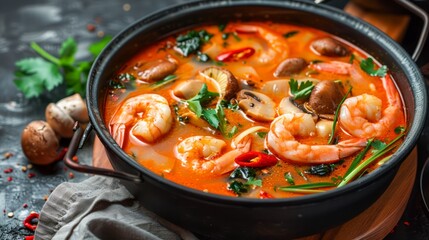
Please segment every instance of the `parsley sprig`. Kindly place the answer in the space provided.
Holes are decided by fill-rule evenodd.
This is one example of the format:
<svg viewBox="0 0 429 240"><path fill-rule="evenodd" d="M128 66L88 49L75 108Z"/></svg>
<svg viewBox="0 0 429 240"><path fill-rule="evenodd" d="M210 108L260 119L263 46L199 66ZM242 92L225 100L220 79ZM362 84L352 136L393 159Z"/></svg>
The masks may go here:
<svg viewBox="0 0 429 240"><path fill-rule="evenodd" d="M215 108L208 107L211 101L218 97L220 93L212 92L208 91L207 85L204 83L198 94L191 98L184 101L188 104L188 108L197 115L197 117L201 118L208 122L210 126L220 131L222 135L228 137L232 137L238 130L237 126L231 127L233 128L229 130L227 126L228 122L226 118L223 106L224 105L222 101L218 101Z"/></svg>
<svg viewBox="0 0 429 240"><path fill-rule="evenodd" d="M14 82L17 88L23 93L26 98L31 98L39 96L46 91L50 91L62 84L65 79L66 87L66 94L70 95L77 92L83 96L85 95L85 87L88 74L93 61L76 61L75 56L77 52L78 48L76 41L72 38L67 38L62 44L56 57L44 50L41 46L34 42L29 45L39 56L39 57L21 59L15 63L16 68ZM101 51L104 47L112 38L108 36L102 39L98 42L89 45L88 50L95 58Z"/></svg>
<svg viewBox="0 0 429 240"><path fill-rule="evenodd" d="M372 58L368 58L361 61L360 66L362 70L371 76L373 76L384 77L386 74L388 70L387 66L383 65L380 68L376 69L375 70L375 66L374 62Z"/></svg>
<svg viewBox="0 0 429 240"><path fill-rule="evenodd" d="M290 89L291 92L294 97L295 100L304 100L309 98L312 90L314 87L313 82L309 81L298 83L298 81L294 79L290 79L289 83Z"/></svg>

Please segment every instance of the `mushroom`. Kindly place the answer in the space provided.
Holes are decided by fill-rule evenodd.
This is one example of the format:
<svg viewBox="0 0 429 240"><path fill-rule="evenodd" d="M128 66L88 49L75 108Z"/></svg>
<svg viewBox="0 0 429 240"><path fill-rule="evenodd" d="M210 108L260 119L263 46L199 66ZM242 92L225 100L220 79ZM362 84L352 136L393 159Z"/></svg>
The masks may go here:
<svg viewBox="0 0 429 240"><path fill-rule="evenodd" d="M328 80L324 80L316 84L313 89L310 96L309 101L309 105L316 113L321 114L334 114L338 105L341 101L344 95L338 84L333 81Z"/></svg>
<svg viewBox="0 0 429 240"><path fill-rule="evenodd" d="M47 122L54 131L61 137L65 138L69 138L73 136L73 126L75 121L73 120L71 116L66 113L59 107L55 104L54 103L50 103L47 107L45 111L45 117Z"/></svg>
<svg viewBox="0 0 429 240"><path fill-rule="evenodd" d="M177 68L177 64L171 61L166 60L162 59L158 59L158 60L151 61L146 63L142 65L138 72L138 76L143 80L149 82L153 82L158 81L163 79L167 76L175 72Z"/></svg>
<svg viewBox="0 0 429 240"><path fill-rule="evenodd" d="M246 90L242 90L237 93L237 98L239 107L251 118L258 121L270 121L274 119L276 113L275 110L275 104L273 100L264 94L254 91Z"/></svg>
<svg viewBox="0 0 429 240"><path fill-rule="evenodd" d="M56 105L73 119L80 122L81 123L85 123L89 122L88 112L87 111L87 107L80 94L75 94L73 95L65 98L57 102Z"/></svg>
<svg viewBox="0 0 429 240"><path fill-rule="evenodd" d="M173 94L177 97L183 99L189 99L193 97L198 94L204 84L204 82L200 80L190 80L181 83L173 90Z"/></svg>
<svg viewBox="0 0 429 240"><path fill-rule="evenodd" d="M293 103L292 97L284 97L280 102L278 108L279 114L292 113L301 113L304 111L301 109Z"/></svg>
<svg viewBox="0 0 429 240"><path fill-rule="evenodd" d="M282 77L289 76L292 74L298 73L307 66L307 65L306 61L302 58L288 58L279 64L274 73L273 72L274 77Z"/></svg>
<svg viewBox="0 0 429 240"><path fill-rule="evenodd" d="M312 42L311 47L314 50L319 54L324 56L337 57L341 57L349 55L350 51L338 41L328 37L320 39L319 39Z"/></svg>
<svg viewBox="0 0 429 240"><path fill-rule="evenodd" d="M201 76L205 79L213 82L218 86L220 98L222 99L229 100L233 97L239 89L239 85L237 80L231 72L225 69L214 67L209 67L199 72Z"/></svg>
<svg viewBox="0 0 429 240"><path fill-rule="evenodd" d="M38 121L34 121L28 124L24 129L21 136L21 144L23 152L25 155L32 163L42 165L47 165L57 160L59 145L59 141L54 131L47 122L39 120Z"/></svg>

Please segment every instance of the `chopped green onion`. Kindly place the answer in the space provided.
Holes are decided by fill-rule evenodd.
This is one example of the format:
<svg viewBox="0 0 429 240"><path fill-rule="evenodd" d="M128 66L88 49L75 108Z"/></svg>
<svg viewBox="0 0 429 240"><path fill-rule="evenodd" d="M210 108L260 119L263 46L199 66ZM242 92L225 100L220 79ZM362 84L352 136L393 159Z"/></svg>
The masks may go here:
<svg viewBox="0 0 429 240"><path fill-rule="evenodd" d="M336 111L335 112L333 123L332 131L330 137L328 141L328 144L332 144L334 139L335 132L336 126L338 119L339 112L342 105L347 97L350 93L352 89L351 85L349 89L346 93L337 107Z"/></svg>

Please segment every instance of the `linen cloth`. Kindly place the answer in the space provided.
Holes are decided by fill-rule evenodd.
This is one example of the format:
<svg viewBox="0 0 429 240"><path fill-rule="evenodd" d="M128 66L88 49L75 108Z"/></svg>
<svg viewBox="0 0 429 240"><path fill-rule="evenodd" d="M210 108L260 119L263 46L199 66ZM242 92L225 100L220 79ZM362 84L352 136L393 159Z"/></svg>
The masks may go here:
<svg viewBox="0 0 429 240"><path fill-rule="evenodd" d="M179 239L192 240L198 239L193 234L163 219L141 206L140 204L117 179L98 176L93 176L79 183L64 182L55 188L42 208L37 228L35 232L35 239L124 239L139 239L156 240L160 239L173 240Z"/></svg>

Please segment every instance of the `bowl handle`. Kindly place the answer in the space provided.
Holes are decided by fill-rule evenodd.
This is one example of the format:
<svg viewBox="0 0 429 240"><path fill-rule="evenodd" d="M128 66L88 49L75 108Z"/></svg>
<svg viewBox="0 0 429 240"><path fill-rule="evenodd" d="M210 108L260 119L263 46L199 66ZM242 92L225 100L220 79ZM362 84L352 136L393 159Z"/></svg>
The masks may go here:
<svg viewBox="0 0 429 240"><path fill-rule="evenodd" d="M427 13L419 7L413 3L409 1L405 0L395 0L395 2L414 14L418 16L423 22L421 33L414 51L411 57L414 61L417 61L425 44L429 29L429 18L428 13Z"/></svg>
<svg viewBox="0 0 429 240"><path fill-rule="evenodd" d="M138 175L133 175L125 172L117 171L109 169L95 167L87 165L80 164L72 159L76 155L78 148L82 148L82 144L80 144L81 139L84 134L84 130L80 126L78 122L75 122L73 130L75 131L69 145L68 150L64 158L64 163L70 168L75 170L79 172L89 173L93 174L100 175L117 178L129 181L136 182L142 182L142 178ZM89 124L86 129L90 129L93 127Z"/></svg>

